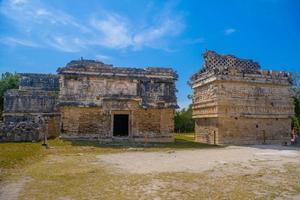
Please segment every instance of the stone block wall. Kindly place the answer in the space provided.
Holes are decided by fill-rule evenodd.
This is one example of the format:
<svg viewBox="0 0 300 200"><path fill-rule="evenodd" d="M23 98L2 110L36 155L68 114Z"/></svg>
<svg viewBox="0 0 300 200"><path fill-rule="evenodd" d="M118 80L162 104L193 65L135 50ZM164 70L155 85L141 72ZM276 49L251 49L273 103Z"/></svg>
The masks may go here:
<svg viewBox="0 0 300 200"><path fill-rule="evenodd" d="M82 139L95 139L106 140L113 139L114 114L128 114L129 132L127 139L144 141L146 139L150 141L172 141L174 132L174 111L177 106L175 82L177 78L177 74L172 69L151 67L145 68L135 68L115 67L97 61L87 60L80 60L76 61L72 61L62 68L58 69L60 80L59 106L62 114L62 136L67 138Z"/></svg>
<svg viewBox="0 0 300 200"><path fill-rule="evenodd" d="M55 114L49 115L47 117L47 121L46 123L47 127L46 129L48 137L49 138L55 138L60 136L61 128L61 114L59 113Z"/></svg>
<svg viewBox="0 0 300 200"><path fill-rule="evenodd" d="M137 86L136 81L128 79L119 79L105 78L97 76L82 76L62 75L60 80L61 84L61 89L59 99L60 97L60 105L93 105L102 106L103 98L109 96L116 96L120 95L125 96L137 96Z"/></svg>
<svg viewBox="0 0 300 200"><path fill-rule="evenodd" d="M80 60L76 61L72 61L62 68L58 68L58 72L60 77L60 104L64 106L73 106L77 105L84 106L102 106L103 100L106 97L114 97L115 99L126 98L130 99L141 98L141 106L145 108L151 107L168 108L177 108L176 95L176 89L175 82L178 76L171 68L159 68L155 67L139 68L114 67L97 61L87 60Z"/></svg>
<svg viewBox="0 0 300 200"><path fill-rule="evenodd" d="M142 102L141 103L143 107L174 107L174 102L176 102L176 89L174 81L157 79L146 79L142 80L139 80L138 84L137 85L138 91L138 95L142 98Z"/></svg>
<svg viewBox="0 0 300 200"><path fill-rule="evenodd" d="M10 90L5 93L4 100L4 112L6 116L9 113L48 113L55 112L57 111L56 104L57 104L58 92L56 91L31 90L26 90L14 89L15 90Z"/></svg>
<svg viewBox="0 0 300 200"><path fill-rule="evenodd" d="M58 76L46 74L20 74L20 84L19 89L9 90L4 94L4 99L3 125L0 131L0 141L37 141L43 139L45 134L50 138L59 136L60 130L60 114L57 108L58 98Z"/></svg>
<svg viewBox="0 0 300 200"><path fill-rule="evenodd" d="M104 111L101 107L78 107L66 106L60 108L61 114L61 126L62 124L61 136L65 138L76 139L94 139L103 138L103 139L111 137L110 132L111 124L111 120L109 112Z"/></svg>
<svg viewBox="0 0 300 200"><path fill-rule="evenodd" d="M219 55L214 52L206 52L204 56L205 61L204 68L198 73L191 78L193 91L193 117L195 121L196 140L200 142L222 144L276 144L288 141L291 125L291 118L294 114L293 95L289 74L284 72L274 72L261 70L258 64L250 60L240 59L230 55Z"/></svg>
<svg viewBox="0 0 300 200"><path fill-rule="evenodd" d="M212 144L220 144L218 131L219 129L218 118L198 118L196 119L195 120L195 140L198 142Z"/></svg>
<svg viewBox="0 0 300 200"><path fill-rule="evenodd" d="M43 139L46 132L48 137L49 138L54 138L59 136L60 132L60 113L54 114L43 114L26 113L22 114L5 114L4 119L0 128L0 141L38 141Z"/></svg>
<svg viewBox="0 0 300 200"><path fill-rule="evenodd" d="M237 82L229 80L217 80L197 88L195 91L193 113L195 120L197 140L201 142L223 144L251 144L274 143L282 143L288 141L291 123L290 122L293 115L293 103L291 87L287 84L272 84L254 83L243 81Z"/></svg>
<svg viewBox="0 0 300 200"><path fill-rule="evenodd" d="M243 118L245 117L237 118L230 118L219 118L219 129L220 133L222 133L219 137L219 143L224 144L281 144L285 142L289 142L290 133L291 119L287 118Z"/></svg>
<svg viewBox="0 0 300 200"><path fill-rule="evenodd" d="M228 80L226 81L219 81L217 85L218 87L217 93L218 97L217 104L218 102L218 112L219 116L241 117L239 116L254 118L288 118L292 116L294 111L293 98L293 90L289 84L268 84L242 81L238 82Z"/></svg>
<svg viewBox="0 0 300 200"><path fill-rule="evenodd" d="M143 140L148 137L150 141L172 141L174 129L174 112L177 107L175 82L177 79L177 73L170 68L160 68L156 67L138 68L115 67L98 61L81 59L81 60L69 62L66 66L58 69L58 75L40 74L20 74L20 86L18 90L10 90L5 95L4 125L0 125L0 132L5 129L5 134L0 134L0 140L23 140L21 141L39 140L47 133L49 137L61 134L62 138L79 139L87 139L106 140L113 139L114 114L128 114L129 124L129 134L125 133L126 138L134 140ZM124 121L116 121L120 124L115 130L122 128ZM16 132L14 127L20 127L16 129L23 131ZM123 135L116 132L117 136ZM20 136L21 132L25 133Z"/></svg>
<svg viewBox="0 0 300 200"><path fill-rule="evenodd" d="M24 73L20 73L19 76L20 76L19 89L22 90L35 90L54 91L58 91L59 89L59 77L58 75L50 74L44 74Z"/></svg>
<svg viewBox="0 0 300 200"><path fill-rule="evenodd" d="M61 123L62 127L61 134L63 138L75 139L104 140L111 139L113 136L112 118L114 114L129 114L129 123L133 125L129 128L129 139L137 141L146 141L173 141L174 139L173 135L174 127L174 109L143 109L139 108L134 110L108 110L98 107L61 107Z"/></svg>
<svg viewBox="0 0 300 200"><path fill-rule="evenodd" d="M174 128L174 117L175 113L174 109L138 109L134 111L133 112L133 137L137 139L134 140L145 140L145 136L148 141L158 141L156 142L165 141L173 141L174 139L174 134L173 136Z"/></svg>
<svg viewBox="0 0 300 200"><path fill-rule="evenodd" d="M229 117L225 118L207 118L195 119L196 123L195 122L196 141L199 142L213 144L233 144L238 145L261 144L281 144L285 142L289 142L290 133L291 119L286 118L282 119L275 119L262 118L264 119L246 118L242 117L240 118Z"/></svg>

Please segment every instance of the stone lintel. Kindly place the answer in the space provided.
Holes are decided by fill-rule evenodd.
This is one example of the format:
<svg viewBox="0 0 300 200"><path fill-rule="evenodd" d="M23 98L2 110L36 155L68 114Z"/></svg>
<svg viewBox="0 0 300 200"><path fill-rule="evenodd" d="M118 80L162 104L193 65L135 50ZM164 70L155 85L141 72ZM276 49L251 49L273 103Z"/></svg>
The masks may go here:
<svg viewBox="0 0 300 200"><path fill-rule="evenodd" d="M201 115L193 115L192 117L193 119L202 118L217 118L220 116L217 114L205 114Z"/></svg>
<svg viewBox="0 0 300 200"><path fill-rule="evenodd" d="M292 118L293 114L291 113L289 114L284 115L280 114L235 114L237 115L231 114L206 114L200 115L202 114L193 115L192 117L193 119L204 118L236 118L234 117L241 118L247 118L264 119L281 119Z"/></svg>
<svg viewBox="0 0 300 200"><path fill-rule="evenodd" d="M103 72L105 73L97 72L90 72L82 71L84 72L78 71L66 71L59 73L62 75L84 76L99 76L108 78L111 77L116 77L130 79L151 79L172 80L177 80L177 76L176 76L173 74L141 74L129 73L125 73Z"/></svg>
<svg viewBox="0 0 300 200"><path fill-rule="evenodd" d="M2 117L9 116L20 116L29 115L40 116L38 115L47 116L58 116L61 114L58 112L48 113L44 113L26 112L27 113L22 112L16 113L14 112L10 113L6 112L2 114L4 116Z"/></svg>

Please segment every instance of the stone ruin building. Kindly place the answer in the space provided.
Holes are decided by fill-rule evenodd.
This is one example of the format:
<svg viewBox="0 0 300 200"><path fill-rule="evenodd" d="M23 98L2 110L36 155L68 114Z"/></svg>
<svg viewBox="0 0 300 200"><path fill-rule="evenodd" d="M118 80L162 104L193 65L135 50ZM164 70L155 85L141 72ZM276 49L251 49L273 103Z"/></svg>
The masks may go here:
<svg viewBox="0 0 300 200"><path fill-rule="evenodd" d="M20 74L20 89L7 91L4 100L4 121L0 126L0 141L23 141L40 140L46 134L50 137L59 135L63 138L108 141L115 139L124 138L135 141L152 141L165 142L174 140L174 116L177 106L175 82L178 78L176 72L169 68L133 68L115 67L98 61L81 59L69 62L66 66L58 69L58 75L36 74Z"/></svg>
<svg viewBox="0 0 300 200"><path fill-rule="evenodd" d="M291 126L291 118L294 114L293 99L293 92L291 86L291 78L289 74L284 72L275 72L267 70L261 70L259 64L251 60L241 59L231 55L220 55L212 51L206 51L204 54L204 65L202 69L191 77L191 86L193 90L193 118L195 122L196 141L213 144L270 144L281 143L289 141L289 137Z"/></svg>
<svg viewBox="0 0 300 200"><path fill-rule="evenodd" d="M25 74L20 74L19 89L8 90L4 96L4 101L3 122L0 126L0 141L34 141L41 140L44 136L45 132L48 132L48 137L56 137L59 135L60 127L60 114L56 106L58 97L59 87L59 79L57 75L43 74L35 74L23 73Z"/></svg>

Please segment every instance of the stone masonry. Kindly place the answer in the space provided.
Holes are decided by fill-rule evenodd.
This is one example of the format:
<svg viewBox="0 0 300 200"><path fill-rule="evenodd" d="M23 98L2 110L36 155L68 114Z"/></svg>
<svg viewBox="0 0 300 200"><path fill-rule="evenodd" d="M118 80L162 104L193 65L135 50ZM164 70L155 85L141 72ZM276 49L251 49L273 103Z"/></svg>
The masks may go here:
<svg viewBox="0 0 300 200"><path fill-rule="evenodd" d="M177 75L171 68L133 68L115 67L97 61L89 60L79 60L68 63L65 67L57 69L60 79L59 107L62 116L61 123L61 135L63 138L78 139L95 139L103 141L109 141L115 138L124 138L136 141L156 141L160 142L173 141L174 123L174 114L177 107L175 82L177 79ZM125 121L119 121L124 125L117 125L118 116L124 117Z"/></svg>
<svg viewBox="0 0 300 200"><path fill-rule="evenodd" d="M81 59L69 62L66 66L58 69L58 75L40 74L20 74L20 89L7 91L4 100L4 122L0 123L0 141L24 141L41 140L46 133L50 137L55 137L59 135L63 138L72 139L82 139L108 141L114 139L127 139L137 141L155 141L162 142L174 140L174 116L177 106L175 82L177 78L176 72L169 68L133 68L115 67L97 61Z"/></svg>
<svg viewBox="0 0 300 200"><path fill-rule="evenodd" d="M0 141L37 141L42 139L46 133L48 137L55 137L59 135L60 129L60 114L56 107L58 98L59 82L57 75L45 74L31 74L25 73L20 75L19 89L10 90L5 93L4 102L3 122L0 127Z"/></svg>
<svg viewBox="0 0 300 200"><path fill-rule="evenodd" d="M202 69L191 77L191 84L193 91L193 116L195 123L196 141L214 144L270 144L287 142L289 138L291 123L291 118L294 114L293 99L292 100L293 92L291 86L291 79L289 74L285 72L277 72L265 70L261 70L259 64L251 60L241 59L231 55L220 55L212 51L208 51L204 53L204 65Z"/></svg>

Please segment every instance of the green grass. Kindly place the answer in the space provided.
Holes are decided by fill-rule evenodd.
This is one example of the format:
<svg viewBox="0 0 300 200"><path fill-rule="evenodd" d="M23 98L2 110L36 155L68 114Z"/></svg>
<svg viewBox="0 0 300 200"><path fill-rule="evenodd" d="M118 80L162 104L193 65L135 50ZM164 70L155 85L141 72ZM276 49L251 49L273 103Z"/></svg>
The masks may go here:
<svg viewBox="0 0 300 200"><path fill-rule="evenodd" d="M6 169L15 167L20 164L24 164L28 162L29 160L33 160L40 157L43 153L43 148L40 143L0 143L0 167Z"/></svg>
<svg viewBox="0 0 300 200"><path fill-rule="evenodd" d="M161 143L151 142L147 143L137 142L124 141L120 142L111 142L103 144L100 143L96 141L73 141L71 142L73 146L91 146L104 149L121 149L133 147L140 148L145 148L143 149L148 151L157 150L170 150L187 149L191 149L212 148L216 148L221 146L199 143L187 140L184 138L176 138L174 142Z"/></svg>
<svg viewBox="0 0 300 200"><path fill-rule="evenodd" d="M4 177L8 175L15 170L19 169L23 166L27 165L43 157L44 153L45 153L43 148L40 143L0 143L0 180Z"/></svg>
<svg viewBox="0 0 300 200"><path fill-rule="evenodd" d="M54 154L65 154L88 153L114 153L124 151L131 147L142 147L146 151L160 151L182 149L193 149L206 148L217 147L219 146L198 143L194 142L193 133L189 134L185 133L183 134L176 134L176 138L174 142L162 143L145 143L123 142L113 142L102 144L97 141L68 141L57 139L49 140L49 144L50 148L46 150L41 144L41 142L37 143L23 142L18 142L0 143L0 180L12 174L13 172L18 171L26 166L44 158L45 155Z"/></svg>
<svg viewBox="0 0 300 200"><path fill-rule="evenodd" d="M213 148L222 147L220 146L201 143L195 142L194 139L195 136L194 133L176 133L175 140L174 142L159 143L155 142L150 142L146 143L140 142L121 141L116 142L100 143L97 141L71 141L72 145L75 146L90 146L97 147L105 149L112 149L110 148L117 149L121 149L133 147L140 147L145 148L143 149L147 151L158 150L166 150L187 149L194 149L209 148Z"/></svg>
<svg viewBox="0 0 300 200"><path fill-rule="evenodd" d="M182 139L182 140L194 142L195 140L195 133L176 133L176 139Z"/></svg>

